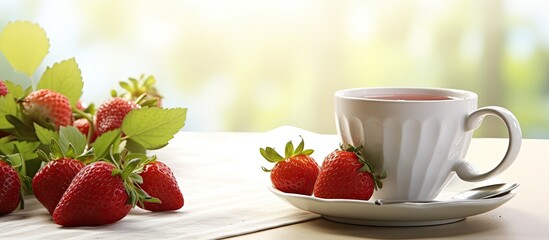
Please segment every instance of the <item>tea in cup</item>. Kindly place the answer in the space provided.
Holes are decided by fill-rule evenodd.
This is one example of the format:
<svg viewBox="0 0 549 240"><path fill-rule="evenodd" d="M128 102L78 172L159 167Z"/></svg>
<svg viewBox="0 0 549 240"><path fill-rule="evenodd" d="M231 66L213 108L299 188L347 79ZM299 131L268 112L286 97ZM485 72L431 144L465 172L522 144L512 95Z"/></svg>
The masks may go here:
<svg viewBox="0 0 549 240"><path fill-rule="evenodd" d="M381 174L384 170L387 176L384 180L383 188L374 193L374 198L405 200L431 200L435 198L455 174L464 181L480 181L496 176L510 166L519 153L522 139L520 126L515 116L505 108L493 106L477 108L477 94L463 90L435 88L358 88L337 91L334 96L337 131L343 145L363 146L363 153L374 169L374 174ZM502 120L509 133L509 143L507 152L501 161L492 169L483 173L477 172L471 163L464 159L470 144L474 130L480 127L484 117L489 115L496 116Z"/></svg>

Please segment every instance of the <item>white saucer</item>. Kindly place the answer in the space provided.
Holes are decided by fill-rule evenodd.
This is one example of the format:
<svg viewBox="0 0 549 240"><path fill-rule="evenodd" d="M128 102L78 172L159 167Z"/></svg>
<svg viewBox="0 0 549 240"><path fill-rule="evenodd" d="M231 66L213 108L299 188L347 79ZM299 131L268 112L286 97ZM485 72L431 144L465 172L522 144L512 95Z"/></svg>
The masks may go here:
<svg viewBox="0 0 549 240"><path fill-rule="evenodd" d="M319 214L326 219L338 222L362 225L379 226L421 226L445 224L460 221L467 217L476 215L490 211L504 204L516 195L516 189L504 196L496 198L477 200L447 201L451 196L465 190L476 187L494 183L494 180L489 182L469 183L454 178L436 199L440 202L426 203L407 203L384 205L374 205L374 198L368 201L340 199L325 199L302 195L285 193L278 190L271 186L270 191L285 201L298 208L309 212Z"/></svg>

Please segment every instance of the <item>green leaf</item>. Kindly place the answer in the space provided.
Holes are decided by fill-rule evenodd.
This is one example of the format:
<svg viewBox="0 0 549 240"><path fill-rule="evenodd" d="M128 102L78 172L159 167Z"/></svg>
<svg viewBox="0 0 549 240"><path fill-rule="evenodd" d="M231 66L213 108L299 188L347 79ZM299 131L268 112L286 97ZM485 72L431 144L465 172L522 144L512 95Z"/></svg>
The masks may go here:
<svg viewBox="0 0 549 240"><path fill-rule="evenodd" d="M126 142L125 148L129 150L132 153L142 153L142 154L146 153L146 149L138 143L130 139L129 138Z"/></svg>
<svg viewBox="0 0 549 240"><path fill-rule="evenodd" d="M151 75L147 77L143 84L144 87L149 88L156 84L156 78L155 80L154 76Z"/></svg>
<svg viewBox="0 0 549 240"><path fill-rule="evenodd" d="M129 83L121 81L120 83L119 81L119 85L124 89L130 92L133 90Z"/></svg>
<svg viewBox="0 0 549 240"><path fill-rule="evenodd" d="M15 147L18 153L22 155L23 159L27 160L36 158L37 156L36 151L40 145L40 142L15 141Z"/></svg>
<svg viewBox="0 0 549 240"><path fill-rule="evenodd" d="M273 149L275 148L267 147L266 150L267 159L271 162L279 162L284 160L285 158L283 157L278 153Z"/></svg>
<svg viewBox="0 0 549 240"><path fill-rule="evenodd" d="M55 139L57 142L59 139L59 134L55 131L45 128L36 123L34 123L34 126L36 135L41 143L45 145L50 145L52 139Z"/></svg>
<svg viewBox="0 0 549 240"><path fill-rule="evenodd" d="M14 117L17 113L17 105L16 101L13 96L9 93L4 96L0 96L0 129L7 129L15 127L10 123L6 117L8 115L14 115Z"/></svg>
<svg viewBox="0 0 549 240"><path fill-rule="evenodd" d="M71 145L75 148L76 154L77 155L78 155L82 154L85 150L87 143L87 139L85 135L81 133L78 129L73 126L61 126L59 132L59 142L61 146L61 148L65 151L69 150L68 149L69 144L73 144Z"/></svg>
<svg viewBox="0 0 549 240"><path fill-rule="evenodd" d="M304 141L302 137L301 141L298 146L295 150L295 153L298 154L299 154L303 151L304 147Z"/></svg>
<svg viewBox="0 0 549 240"><path fill-rule="evenodd" d="M306 155L310 155L315 151L311 149L308 149L301 152L303 153L301 154Z"/></svg>
<svg viewBox="0 0 549 240"><path fill-rule="evenodd" d="M7 25L0 34L0 50L15 70L23 73L30 77L32 76L44 58L48 53L50 45L45 31L37 24L26 21L15 21L7 24Z"/></svg>
<svg viewBox="0 0 549 240"><path fill-rule="evenodd" d="M21 154L24 159L32 159L37 157L37 156L35 152L38 147L39 147L40 143L38 142L16 141L11 141L0 145L0 153L1 151L4 155L13 154Z"/></svg>
<svg viewBox="0 0 549 240"><path fill-rule="evenodd" d="M290 140L289 143L288 141L285 147L285 157L287 158L292 157L293 153L294 153L294 149L293 144Z"/></svg>
<svg viewBox="0 0 549 240"><path fill-rule="evenodd" d="M20 99L28 95L26 90L20 85L13 83L15 82L9 81L4 81L9 93L15 98L18 99Z"/></svg>
<svg viewBox="0 0 549 240"><path fill-rule="evenodd" d="M98 159L103 158L109 155L109 152L112 145L114 145L117 150L120 142L121 134L120 129L116 129L111 131L110 131L99 136L93 144L95 159Z"/></svg>
<svg viewBox="0 0 549 240"><path fill-rule="evenodd" d="M146 149L156 149L167 144L169 140L173 138L174 134L178 132L185 124L187 109L185 108L177 108L169 109L144 107L140 109L135 109L129 112L123 120L121 128L127 138L132 140L141 145Z"/></svg>
<svg viewBox="0 0 549 240"><path fill-rule="evenodd" d="M16 135L18 140L27 141L39 141L32 126L28 126L21 120L13 115L5 115L6 119L14 126L15 134Z"/></svg>
<svg viewBox="0 0 549 240"><path fill-rule="evenodd" d="M62 94L68 98L71 104L71 106L75 106L76 103L80 98L82 94L83 84L81 72L74 58L70 58L70 59L55 63L52 67L48 67L43 74L37 86L37 89L50 89L61 94Z"/></svg>

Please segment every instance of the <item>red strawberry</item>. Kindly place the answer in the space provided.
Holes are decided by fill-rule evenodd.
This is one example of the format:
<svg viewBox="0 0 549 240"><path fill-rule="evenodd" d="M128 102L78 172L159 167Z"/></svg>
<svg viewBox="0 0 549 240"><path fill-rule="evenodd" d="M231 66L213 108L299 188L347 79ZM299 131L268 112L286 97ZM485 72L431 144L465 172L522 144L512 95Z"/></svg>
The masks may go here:
<svg viewBox="0 0 549 240"><path fill-rule="evenodd" d="M144 166L143 171L140 175L143 179L143 183L139 185L143 190L151 196L160 199L161 203L146 202L138 205L141 208L152 211L167 211L180 209L184 204L184 199L174 175L170 168L164 163L157 161L149 162Z"/></svg>
<svg viewBox="0 0 549 240"><path fill-rule="evenodd" d="M329 154L324 161L317 181L314 188L314 195L319 198L342 199L348 199L369 200L375 190L382 187L381 179L385 178L385 172L379 176L372 175L372 169L369 164L362 155L361 151L362 147L357 147L349 146L347 149L337 150Z"/></svg>
<svg viewBox="0 0 549 240"><path fill-rule="evenodd" d="M0 96L5 96L8 92L8 90L5 84L1 79L0 82Z"/></svg>
<svg viewBox="0 0 549 240"><path fill-rule="evenodd" d="M272 170L269 170L263 167L261 168L267 172L271 172L270 177L272 183L276 189L288 193L294 193L306 195L311 195L320 170L316 161L312 157L308 156L314 152L310 149L304 150L304 142L302 138L301 142L295 150L291 141L286 144L285 157L283 157L270 147L262 148L260 150L261 155L270 162L276 163Z"/></svg>
<svg viewBox="0 0 549 240"><path fill-rule="evenodd" d="M18 174L16 170L9 164L0 159L0 216L10 213L16 209L20 205L21 197L21 182Z"/></svg>
<svg viewBox="0 0 549 240"><path fill-rule="evenodd" d="M139 164L139 157L126 162L125 157L128 153L126 149L120 155L119 163L115 159L113 163L101 161L95 162L85 167L76 175L54 210L53 217L54 222L63 226L95 226L113 223L120 220L125 217L138 201L159 200L157 199L152 199L142 190L136 186L135 179L140 179L136 172L136 168Z"/></svg>
<svg viewBox="0 0 549 240"><path fill-rule="evenodd" d="M80 132L87 136L89 140L89 142L94 142L97 137L98 137L97 132L98 131L93 131L92 135L90 136L88 136L90 129L90 121L84 118L81 118L74 121L73 126L77 128Z"/></svg>
<svg viewBox="0 0 549 240"><path fill-rule="evenodd" d="M8 90L5 84L1 79L0 82L0 96L5 96L8 92ZM0 138L4 137L8 135L10 134L2 131L0 131Z"/></svg>
<svg viewBox="0 0 549 240"><path fill-rule="evenodd" d="M119 97L115 97L107 100L98 108L96 116L96 124L98 136L104 133L115 129L120 127L124 118L128 113L130 111L140 107L136 104Z"/></svg>
<svg viewBox="0 0 549 240"><path fill-rule="evenodd" d="M56 157L53 159L49 159L43 151L39 150L39 155L48 163L37 172L32 181L32 186L36 199L46 207L50 214L53 214L56 206L76 175L85 165L85 164L78 160L74 159L74 156L66 157L60 152L60 148L58 144L55 140L52 140L51 146L55 145L57 147L52 147L52 156Z"/></svg>
<svg viewBox="0 0 549 240"><path fill-rule="evenodd" d="M95 162L83 168L75 177L62 197L54 211L53 216L54 222L60 225L67 226L93 226L113 223L121 219L126 216L132 207L128 202L128 195L125 189L123 181L120 175L113 176L113 170L117 169L113 164L105 162Z"/></svg>
<svg viewBox="0 0 549 240"><path fill-rule="evenodd" d="M50 124L57 128L60 126L72 125L72 110L68 98L61 94L48 89L41 89L31 92L24 100L23 105L26 112L34 121L45 124Z"/></svg>
<svg viewBox="0 0 549 240"><path fill-rule="evenodd" d="M76 108L81 111L85 111L86 109L86 107L84 103L80 100L78 100L75 105Z"/></svg>

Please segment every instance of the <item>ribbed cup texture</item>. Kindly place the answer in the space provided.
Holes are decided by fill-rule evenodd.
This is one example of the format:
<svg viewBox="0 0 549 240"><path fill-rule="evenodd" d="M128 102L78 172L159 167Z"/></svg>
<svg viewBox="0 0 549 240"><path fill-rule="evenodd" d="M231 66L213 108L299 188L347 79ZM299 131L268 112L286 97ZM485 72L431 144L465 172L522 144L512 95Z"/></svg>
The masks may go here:
<svg viewBox="0 0 549 240"><path fill-rule="evenodd" d="M387 174L383 188L374 193L374 198L412 200L432 200L449 181L455 164L465 153L465 149L471 137L460 128L462 120L458 118L430 116L418 119L393 118L389 117L382 119L365 115L348 117L341 114L336 117L338 128L342 143L356 146L363 145L366 158L371 162L378 173L384 170Z"/></svg>

